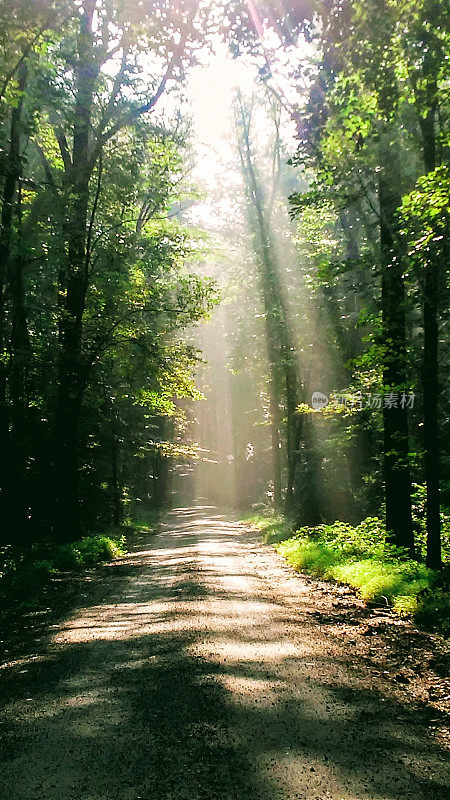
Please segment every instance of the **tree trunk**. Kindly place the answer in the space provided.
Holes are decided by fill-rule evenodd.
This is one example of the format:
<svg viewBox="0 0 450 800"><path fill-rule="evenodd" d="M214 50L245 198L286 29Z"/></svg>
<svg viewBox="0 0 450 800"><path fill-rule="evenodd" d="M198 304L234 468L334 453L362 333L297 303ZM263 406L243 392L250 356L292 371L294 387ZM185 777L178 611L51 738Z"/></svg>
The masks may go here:
<svg viewBox="0 0 450 800"><path fill-rule="evenodd" d="M29 535L26 530L28 517L27 488L27 458L30 451L30 442L28 438L28 411L26 378L30 361L30 342L27 322L24 281L24 263L20 232L19 234L18 251L12 263L9 278L11 301L11 351L9 385L11 404L11 440L13 452L13 482L11 497L17 522L18 534L22 541L26 541ZM21 193L19 188L18 208L19 230L21 229Z"/></svg>
<svg viewBox="0 0 450 800"><path fill-rule="evenodd" d="M400 395L407 390L406 357L406 328L405 291L402 260L396 240L396 210L400 204L400 197L395 187L396 177L392 170L397 160L393 147L380 146L379 194L382 289L382 322L384 355L383 378L385 392L398 394L397 407L383 408L384 436L384 471L386 506L386 528L392 543L405 549L413 556L414 548L411 507L411 486L408 456L408 424L406 407L401 408Z"/></svg>
<svg viewBox="0 0 450 800"><path fill-rule="evenodd" d="M0 450L1 454L0 463L0 513L4 522L12 523L11 512L11 499L9 495L11 488L11 444L9 428L9 414L6 393L7 382L6 337L6 327L5 289L11 253L12 232L14 199L21 171L20 141L21 131L21 121L23 106L23 93L25 89L27 77L27 68L24 61L18 69L18 81L19 99L16 107L11 110L10 141L10 147L2 200L0 242ZM12 524L6 524L2 527L5 532L11 530Z"/></svg>
<svg viewBox="0 0 450 800"><path fill-rule="evenodd" d="M70 193L67 222L67 265L64 286L60 286L59 350L58 383L55 424L55 538L60 541L77 539L81 533L79 497L79 429L82 394L81 388L81 355L83 323L87 286L86 241L89 198L89 183L93 167L89 162L89 141L95 85L98 73L94 51L93 36L93 16L96 0L85 0L81 17L78 41L78 62L76 76L76 95L72 163L66 175L66 185Z"/></svg>
<svg viewBox="0 0 450 800"><path fill-rule="evenodd" d="M302 428L301 424L302 420L296 409L299 404L300 400L298 392L297 377L293 369L288 366L286 369L286 386L285 390L286 402L286 436L287 462L286 510L288 515L294 513L297 464L299 457L299 448Z"/></svg>
<svg viewBox="0 0 450 800"><path fill-rule="evenodd" d="M112 489L113 511L113 522L115 527L119 526L122 521L123 513L121 495L121 488L119 480L119 444L116 433L116 427L113 421L112 425L111 436L111 471Z"/></svg>
<svg viewBox="0 0 450 800"><path fill-rule="evenodd" d="M440 455L438 418L439 414L439 291L439 264L436 259L431 259L425 269L423 297L424 353L422 373L424 428L425 470L427 494L426 516L427 520L427 551L426 562L428 567L439 570L442 565L441 542L440 495L439 479L440 475ZM419 117L423 143L424 161L427 172L432 172L436 167L436 148L435 109L432 105L426 117Z"/></svg>
<svg viewBox="0 0 450 800"><path fill-rule="evenodd" d="M424 420L425 469L427 493L427 505L426 509L427 525L427 566L434 569L438 569L442 566L441 543L440 497L439 475L440 455L438 423L439 374L438 355L438 290L439 282L438 265L432 261L427 266L424 290L424 358L422 376Z"/></svg>
<svg viewBox="0 0 450 800"><path fill-rule="evenodd" d="M276 382L272 376L269 389L270 395L269 399L271 423L271 440L272 462L273 492L273 502L276 509L280 509L282 505L282 479L281 458L280 435L280 410L277 398Z"/></svg>

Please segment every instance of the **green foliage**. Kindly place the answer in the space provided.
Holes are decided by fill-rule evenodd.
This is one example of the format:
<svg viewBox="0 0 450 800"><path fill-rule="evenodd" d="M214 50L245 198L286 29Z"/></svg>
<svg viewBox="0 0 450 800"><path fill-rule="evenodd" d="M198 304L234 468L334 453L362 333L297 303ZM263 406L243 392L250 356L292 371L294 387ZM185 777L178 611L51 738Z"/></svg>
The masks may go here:
<svg viewBox="0 0 450 800"><path fill-rule="evenodd" d="M450 168L445 165L419 178L413 191L403 197L402 205L400 210L401 232L407 250L410 263L418 276L422 279L424 270L429 269L430 263L441 263L443 276L448 266L448 235L450 227Z"/></svg>
<svg viewBox="0 0 450 800"><path fill-rule="evenodd" d="M210 254L203 235L186 222L182 211L199 197L187 178L191 158L187 119L176 111L173 121L142 112L142 102L155 95L161 75L176 83L194 57L208 15L206 6L194 21L192 3L128 4L120 0L99 0L90 42L90 66L80 69L79 7L61 0L13 0L14 14L1 9L0 75L6 82L0 110L0 178L3 186L8 168L11 112L23 103L20 163L21 181L14 207L2 297L0 367L6 367L7 426L21 441L19 474L24 476L22 496L32 537L48 531L54 454L44 443L53 440L63 364L72 362L64 351L64 307L69 285L84 272L75 329L81 331L74 368L81 411L79 452L82 520L86 530L106 528L137 504L160 503L169 460L196 457L196 444L182 440L192 401L202 397L194 382L201 355L190 342L192 326L207 319L219 296L214 282L198 275ZM397 218L401 229L407 313L408 386L415 390L423 336L421 293L424 275L438 263L442 289L448 264L449 170L442 166L422 178L426 122L435 128L436 164L444 164L448 153L448 35L445 0L354 0L262 4L261 13L285 44L314 31L314 60L291 67L294 84L310 89L309 101L297 104L299 151L286 167L282 120L271 96L269 116L277 128L265 144L260 170L254 161L274 257L267 273L265 305L257 291L259 254L254 260L255 215L246 235L240 221L225 225L234 255L239 301L226 310L234 319L226 336L233 391L239 382L241 410L250 424L235 425L235 442L252 442L263 465L257 491L269 490L269 428L278 405L282 483L285 479L288 407L282 368L299 361L305 394L294 403L316 434L317 453L301 452L306 474L316 458L321 519L340 517L355 521L379 509L383 490L383 415L364 408L361 413L311 413L306 404L310 389L352 395L380 391L392 341L383 332L381 309L379 196L380 144L400 156L389 160L393 183L404 198ZM83 237L86 247L83 269L67 270L73 219L73 152L78 98L86 75L92 77L92 105ZM307 559L325 569L336 538L348 558L386 558L374 546L375 522L368 536L360 529L320 530L322 555L312 542ZM247 4L235 0L214 23L239 48L254 50L255 39ZM410 459L415 481L424 481L420 405L410 416ZM60 563L74 567L96 558L96 546L86 544L59 551ZM21 92L14 67L25 47L29 81ZM422 498L416 524L418 553L424 554L425 521ZM280 519L265 531L269 541L283 540L288 530ZM13 328L20 317L25 354L13 351ZM22 400L14 399L15 366L22 364ZM287 195L299 229L294 233L284 206ZM23 286L15 285L15 264L23 260ZM245 201L232 181L232 209ZM268 367L265 338L274 342L271 371ZM448 427L449 413L443 399L440 425ZM299 181L292 167L306 167ZM23 295L21 315L13 305ZM14 431L23 416L23 432Z"/></svg>
<svg viewBox="0 0 450 800"><path fill-rule="evenodd" d="M420 558L425 561L427 545L426 514L426 486L422 484L413 484L412 491L412 511L415 533L415 542L416 550ZM444 561L450 561L450 514L443 511L441 513L441 540L443 557Z"/></svg>
<svg viewBox="0 0 450 800"><path fill-rule="evenodd" d="M450 637L450 596L449 585L445 587L438 586L426 589L419 594L417 598L417 606L415 612L415 616L418 622L425 627L436 628L444 633L448 637Z"/></svg>
<svg viewBox="0 0 450 800"><path fill-rule="evenodd" d="M282 517L253 516L247 519L264 537L267 542L272 543L294 569L307 572L315 577L345 583L356 589L360 597L367 602L391 606L400 615L413 615L417 622L437 629L446 634L450 633L450 606L448 589L445 585L445 578L428 569L423 563L410 559L387 542L384 524L376 517L366 519L356 526L341 522L309 528L305 527L293 532L292 526ZM448 541L444 536L446 555L450 558ZM445 528L449 522L446 518Z"/></svg>
<svg viewBox="0 0 450 800"><path fill-rule="evenodd" d="M78 541L62 545L55 550L52 560L56 569L61 570L70 570L92 565L121 557L125 552L124 547L125 539L122 537L115 539L102 535L90 535Z"/></svg>
<svg viewBox="0 0 450 800"><path fill-rule="evenodd" d="M26 532L14 533L16 540L38 540L54 525L52 489L61 494L50 474L62 436L49 437L64 382L60 368L66 347L62 332L72 315L77 316L76 379L81 412L79 425L63 425L63 430L79 429L79 479L62 481L66 492L81 486L73 508L81 508L82 520L74 522L74 536L79 536L80 522L86 530L106 528L119 521L126 503L138 498L156 502L158 474L179 445L184 413L179 400L200 398L194 382L200 353L189 342L192 326L207 318L218 297L214 282L198 273L207 249L204 235L183 220L183 210L199 196L189 177L188 118L175 109L156 120L149 99L176 81L192 61L208 20L194 22L196 3L128 5L121 0L98 0L91 26L88 3L84 22L80 23L82 7L59 0L14 0L9 10L0 9L0 185L4 187L6 174L20 167L21 187L13 203L9 254L2 251L3 272L0 281L0 366L8 365L6 381L21 372L23 397L18 399L8 387L5 424L13 428L14 404L21 405L25 432L21 444L20 491L33 501L27 512ZM89 139L83 159L84 210L75 223L77 200L76 156L77 98L91 92L88 115ZM18 164L10 165L11 123L20 98L21 111ZM79 226L83 241L82 272L69 265L72 231ZM20 346L12 347L14 303L23 297ZM84 559L84 553L66 552L60 557L73 565ZM19 61L26 65L25 91L19 88ZM73 71L80 59L85 59L83 69ZM84 288L70 295L78 280ZM19 263L26 266L15 283ZM36 499L46 494L45 509ZM51 448L40 446L50 438Z"/></svg>
<svg viewBox="0 0 450 800"><path fill-rule="evenodd" d="M39 560L24 563L20 565L11 573L7 573L2 579L0 583L0 597L11 596L15 599L21 600L26 597L33 596L48 580L51 575L55 573L56 569L52 561L45 559L37 559Z"/></svg>
<svg viewBox="0 0 450 800"><path fill-rule="evenodd" d="M335 565L331 576L341 582L346 583L354 587L365 601L380 602L384 600L401 613L407 610L410 614L415 610L417 595L431 585L432 575L424 565L414 562L398 563L392 561L369 559ZM409 605L405 602L409 599Z"/></svg>
<svg viewBox="0 0 450 800"><path fill-rule="evenodd" d="M151 510L146 510L145 514L142 515L135 513L131 516L126 517L123 521L121 527L126 531L127 535L138 534L142 533L147 534L156 533L161 519L161 509L156 508Z"/></svg>
<svg viewBox="0 0 450 800"><path fill-rule="evenodd" d="M35 546L30 556L15 561L11 559L8 567L0 578L0 599L7 602L32 598L48 581L53 576L59 572L79 569L119 558L125 554L125 536L111 537L104 535L94 534L82 538L81 540L58 546Z"/></svg>
<svg viewBox="0 0 450 800"><path fill-rule="evenodd" d="M253 514L243 518L243 522L248 524L263 535L265 543L274 544L289 538L292 534L292 524L283 515L269 516L258 514Z"/></svg>
<svg viewBox="0 0 450 800"><path fill-rule="evenodd" d="M290 539L278 545L277 549L285 558L290 565L297 569L303 569L316 577L332 578L335 559L334 553L324 544L320 542L311 541L304 537L301 540L296 536L295 539Z"/></svg>

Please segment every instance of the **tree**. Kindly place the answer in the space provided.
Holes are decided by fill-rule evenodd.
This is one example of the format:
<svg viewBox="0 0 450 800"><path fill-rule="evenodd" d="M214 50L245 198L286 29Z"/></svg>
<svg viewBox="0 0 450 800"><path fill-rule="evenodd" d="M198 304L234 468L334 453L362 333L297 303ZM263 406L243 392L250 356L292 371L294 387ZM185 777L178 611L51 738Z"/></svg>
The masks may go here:
<svg viewBox="0 0 450 800"><path fill-rule="evenodd" d="M275 73L273 52L266 52L263 35L268 26L278 33L281 42L297 43L299 35L314 38L322 53L322 64L318 72L307 62L291 66L292 80L311 87L306 113L290 108L303 140L304 164L314 164L329 197L333 193L341 217L356 207L366 206L365 214L376 218L380 236L377 258L381 269L382 343L385 388L399 394L406 390L408 377L407 346L408 295L404 278L408 262L399 232L398 212L402 193L408 192L421 170L420 156L426 171L432 172L441 162L448 147L448 98L445 86L448 79L446 4L441 2L395 3L384 0L358 3L321 2L315 6L321 25L316 27L310 8L300 4L292 17L291 9L277 4L251 4L247 31L242 34L237 23L232 29L239 42L266 61L265 80L270 84ZM428 488L428 531L435 555L428 560L438 567L439 511L438 375L439 275L442 270L439 261L428 264L423 283L424 366L423 371L425 477ZM395 543L412 551L412 536L407 413L405 408L384 409L386 511L387 523ZM399 170L394 179L392 169ZM409 166L404 160L408 152Z"/></svg>
<svg viewBox="0 0 450 800"><path fill-rule="evenodd" d="M177 84L196 47L196 3L185 3L174 9L167 2L129 12L123 3L104 4L89 2L69 8L69 13L45 34L45 47L41 35L10 75L1 137L8 140L8 156L0 165L3 175L3 326L4 436L14 446L2 463L8 490L9 536L18 545L48 536L50 527L58 540L76 537L85 525L106 524L121 517L123 499L137 491L136 467L139 450L161 475L157 491L149 492L155 502L163 498L169 478L167 467L181 417L176 404L177 397L197 396L193 378L198 352L180 339L182 329L205 318L216 299L213 284L190 273L188 266L199 258L198 235L175 219L180 199L190 195L186 180L186 126L177 115L171 131L162 121L153 123L148 115L170 82ZM143 79L149 63L163 76L150 87ZM16 50L5 60L5 76L15 56Z"/></svg>
<svg viewBox="0 0 450 800"><path fill-rule="evenodd" d="M18 100L11 113L10 122L9 150L5 167L5 175L2 198L0 241L0 446L4 456L1 460L0 478L1 511L5 516L12 501L11 492L14 479L18 477L14 468L11 475L11 467L13 456L10 445L9 422L6 393L7 385L7 363L5 351L6 335L5 295L8 269L11 262L13 230L14 206L16 192L22 171L21 144L23 100L27 77L26 61L22 61L18 69ZM16 262L15 299L21 294L19 264ZM19 335L19 303L16 303L15 326L14 324L15 340Z"/></svg>
<svg viewBox="0 0 450 800"><path fill-rule="evenodd" d="M270 368L270 400L272 423L272 450L274 466L274 483L276 498L279 502L279 440L278 435L280 416L278 395L282 397L285 405L286 421L287 482L286 495L286 510L288 514L297 514L303 521L312 523L319 518L316 494L315 476L310 474L309 479L304 481L300 492L298 485L301 469L306 475L313 462L310 422L299 411L300 404L305 402L303 385L299 375L297 350L291 332L286 303L282 289L270 221L270 214L276 188L274 183L269 199L265 197L252 154L250 138L251 111L245 107L242 97L238 95L236 115L239 139L238 144L241 167L246 187L251 214L250 225L254 232L255 252L258 261L265 319L267 349ZM303 440L305 451L302 467L299 468L300 448Z"/></svg>
<svg viewBox="0 0 450 800"><path fill-rule="evenodd" d="M421 373L423 389L424 419L425 470L427 489L427 566L438 570L442 564L440 530L439 478L440 458L438 405L440 395L438 358L439 344L439 323L440 297L445 294L444 285L448 259L449 206L450 188L448 168L443 166L418 179L415 190L403 198L401 211L402 231L410 262L423 288L423 322L424 334L423 363Z"/></svg>
<svg viewBox="0 0 450 800"><path fill-rule="evenodd" d="M102 154L106 144L122 130L153 109L184 60L188 58L187 41L192 35L197 2L172 10L164 3L153 12L158 15L158 32L152 31L152 18L145 5L135 14L128 15L121 3L100 6L93 0L82 2L80 18L55 55L62 60L62 71L58 80L71 81L74 77L74 103L72 108L52 108L53 125L64 167L63 194L67 209L63 230L65 246L60 272L59 299L59 351L58 382L54 434L55 469L54 474L56 503L55 530L59 538L76 538L80 532L78 450L80 417L83 389L80 379L80 359L83 337L83 322L89 285L89 238L96 212L97 189L91 185L94 174L100 175ZM150 97L143 102L139 101L139 88L137 78L131 79L132 72L138 68L143 39L166 55L166 63L162 77ZM109 92L104 88L108 81L104 70L115 54L120 54L120 62ZM135 101L130 103L124 89L135 88ZM120 33L113 32L113 26L117 26Z"/></svg>

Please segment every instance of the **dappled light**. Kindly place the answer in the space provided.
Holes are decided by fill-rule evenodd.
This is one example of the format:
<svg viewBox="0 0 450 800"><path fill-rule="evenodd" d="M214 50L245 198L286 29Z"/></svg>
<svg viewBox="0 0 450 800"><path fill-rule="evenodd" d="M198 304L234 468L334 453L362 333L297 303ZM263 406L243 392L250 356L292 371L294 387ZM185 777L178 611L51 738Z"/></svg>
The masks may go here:
<svg viewBox="0 0 450 800"><path fill-rule="evenodd" d="M343 642L320 634L309 616L315 604L305 585L291 574L249 534L221 514L201 509L175 511L159 534L105 570L113 578L104 601L76 609L47 640L43 654L10 666L4 675L4 687L12 696L4 707L2 786L18 800L48 794L55 800L72 796L81 800L113 796L119 800L151 796L192 800L211 798L327 797L398 800L414 797L429 797L431 774L436 776L433 800L446 797L439 783L444 763L438 749L430 743L425 753L417 727L417 714L398 702L378 679L371 686Z"/></svg>
<svg viewBox="0 0 450 800"><path fill-rule="evenodd" d="M446 0L0 0L0 699L0 797L12 800L449 800L449 744L450 528L449 259L450 207L450 40Z"/></svg>

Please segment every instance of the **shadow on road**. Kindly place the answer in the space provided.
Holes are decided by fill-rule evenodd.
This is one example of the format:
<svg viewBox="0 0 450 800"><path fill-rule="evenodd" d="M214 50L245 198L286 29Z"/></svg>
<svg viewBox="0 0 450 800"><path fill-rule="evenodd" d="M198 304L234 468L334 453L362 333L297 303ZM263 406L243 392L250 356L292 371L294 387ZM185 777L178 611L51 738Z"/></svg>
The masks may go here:
<svg viewBox="0 0 450 800"><path fill-rule="evenodd" d="M110 568L113 579L109 595L100 604L88 604L56 631L54 639L39 656L22 660L4 671L2 694L5 705L0 756L2 796L22 800L222 800L314 799L355 800L447 800L450 793L443 780L443 753L422 735L418 713L384 696L381 690L360 685L345 658L329 654L321 640L316 647L309 631L303 632L296 613L249 566L256 557L254 542L223 517L203 510L178 512L159 537Z"/></svg>

